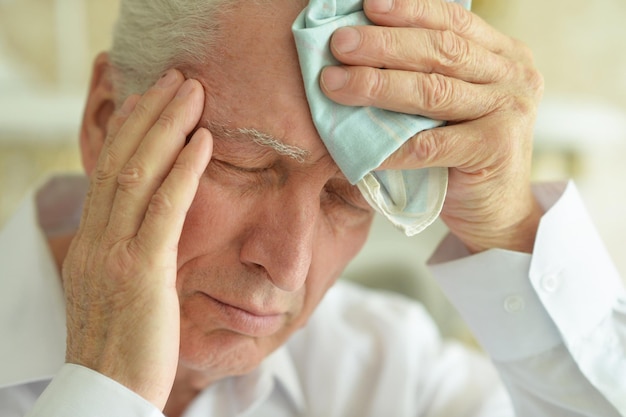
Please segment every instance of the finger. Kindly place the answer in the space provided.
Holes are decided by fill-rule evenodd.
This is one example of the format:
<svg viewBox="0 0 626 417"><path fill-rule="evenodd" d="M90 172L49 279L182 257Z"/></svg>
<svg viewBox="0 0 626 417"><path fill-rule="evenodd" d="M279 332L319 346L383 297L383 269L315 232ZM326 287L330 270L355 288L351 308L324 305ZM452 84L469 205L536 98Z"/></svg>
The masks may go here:
<svg viewBox="0 0 626 417"><path fill-rule="evenodd" d="M107 127L107 137L103 146L105 148L109 147L112 139L119 131L121 127L126 120L128 116L133 110L140 98L138 95L129 95L123 103L121 107L114 112L109 121ZM86 197L81 218L81 227L85 222L89 215L89 210L91 206L93 195L92 191L94 187L89 187Z"/></svg>
<svg viewBox="0 0 626 417"><path fill-rule="evenodd" d="M496 107L499 96L504 92L487 85L474 84L437 74L428 74L404 71L375 69L370 67L327 67L321 73L321 89L333 101L350 106L371 106L402 113L420 115L434 119L452 121L471 120L479 118L489 113Z"/></svg>
<svg viewBox="0 0 626 417"><path fill-rule="evenodd" d="M441 31L405 28L395 28L373 26L343 27L334 32L331 40L331 52L343 64L429 73L438 73L474 83L490 83L503 79L508 72L508 60L450 31Z"/></svg>
<svg viewBox="0 0 626 417"><path fill-rule="evenodd" d="M203 112L204 96L202 87L197 80L186 80L176 95L163 111L138 147L135 153L119 173L117 180L118 185L107 231L107 238L114 242L123 239L128 239L134 236L139 228L144 217L150 200L168 174L185 143L186 138L197 124Z"/></svg>
<svg viewBox="0 0 626 417"><path fill-rule="evenodd" d="M461 155L466 155L472 147L476 145L472 139L476 135L470 135L466 133L464 141L460 136L461 132L457 129L455 133L455 126L446 126L446 129L442 128L436 128L420 132L410 139L384 161L378 169L401 169L405 170L418 169L432 167L454 167L466 164L466 157L461 158ZM453 148L457 152L450 152ZM467 122L464 128L468 129Z"/></svg>
<svg viewBox="0 0 626 417"><path fill-rule="evenodd" d="M516 152L525 152L523 144L516 144L516 135L498 127L488 129L484 126L504 126L504 123L496 123L492 120L483 119L456 125L452 125L421 131L410 139L380 165L379 169L416 169L432 167L453 167L464 172L478 172L479 175L487 172L489 168L504 163Z"/></svg>
<svg viewBox="0 0 626 417"><path fill-rule="evenodd" d="M108 132L96 166L91 176L91 195L86 223L87 228L99 230L107 224L113 200L117 187L117 178L120 171L134 153L139 143L173 97L184 79L181 73L175 70L170 70L152 87L147 91L135 105L133 110L117 131Z"/></svg>
<svg viewBox="0 0 626 417"><path fill-rule="evenodd" d="M213 143L212 136L206 128L199 128L194 134L188 145L180 152L171 170L161 185L151 199L143 222L133 243L142 250L154 253L176 252L186 216L195 196L200 180L211 158Z"/></svg>
<svg viewBox="0 0 626 417"><path fill-rule="evenodd" d="M472 41L497 54L501 54L512 57L526 56L526 51L520 51L520 43L494 29L482 19L457 3L440 0L396 0L392 1L378 0L364 0L364 10L369 19L381 26L422 28L442 31L449 30L467 39Z"/></svg>
<svg viewBox="0 0 626 417"><path fill-rule="evenodd" d="M118 133L142 97L137 94L132 94L127 97L121 107L115 111L107 126L107 136L103 146L108 147L112 145L112 140Z"/></svg>

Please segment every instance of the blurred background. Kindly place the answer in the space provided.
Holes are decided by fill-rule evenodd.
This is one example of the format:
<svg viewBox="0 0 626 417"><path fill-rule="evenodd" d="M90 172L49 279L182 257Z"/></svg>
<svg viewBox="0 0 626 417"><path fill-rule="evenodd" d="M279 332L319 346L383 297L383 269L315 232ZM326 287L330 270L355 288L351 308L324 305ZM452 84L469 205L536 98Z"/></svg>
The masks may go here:
<svg viewBox="0 0 626 417"><path fill-rule="evenodd" d="M504 33L524 41L534 52L537 64L544 75L546 83L545 97L539 113L536 130L534 176L537 181L575 179L600 232L622 275L626 276L626 27L626 2L622 0L505 0L474 0L474 11ZM4 223L29 188L53 171L81 170L77 149L77 134L92 60L99 51L107 49L110 42L110 30L117 12L118 0L0 0L0 225ZM446 231L440 222L419 236L407 239L378 219L365 250L345 274L373 286L382 286L397 290L422 300L442 325L444 333L463 334L463 327L436 288L430 282L422 265Z"/></svg>

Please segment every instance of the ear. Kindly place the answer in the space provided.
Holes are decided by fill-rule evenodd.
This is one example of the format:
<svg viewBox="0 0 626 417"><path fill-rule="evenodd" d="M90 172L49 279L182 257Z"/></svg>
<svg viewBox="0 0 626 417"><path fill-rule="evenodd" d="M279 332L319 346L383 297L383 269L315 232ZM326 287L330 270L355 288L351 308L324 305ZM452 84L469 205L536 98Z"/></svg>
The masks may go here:
<svg viewBox="0 0 626 417"><path fill-rule="evenodd" d="M96 164L99 155L107 135L107 128L108 122L115 108L115 94L112 82L112 70L107 53L100 53L95 59L93 66L92 78L90 83L88 95L80 131L80 147L83 167L88 175L90 175Z"/></svg>

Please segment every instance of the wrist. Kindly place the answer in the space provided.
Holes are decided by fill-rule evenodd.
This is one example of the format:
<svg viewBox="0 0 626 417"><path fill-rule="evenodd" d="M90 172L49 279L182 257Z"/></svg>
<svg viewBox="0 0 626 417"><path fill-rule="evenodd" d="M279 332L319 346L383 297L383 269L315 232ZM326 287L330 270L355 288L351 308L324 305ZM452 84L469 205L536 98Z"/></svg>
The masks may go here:
<svg viewBox="0 0 626 417"><path fill-rule="evenodd" d="M459 238L471 253L477 253L496 248L525 253L532 253L538 228L543 212L536 200L532 198L526 208L515 213L505 213L506 218L490 222L465 223L463 228L456 228L450 227L452 233ZM512 223L510 219L516 219ZM448 222L444 216L444 221Z"/></svg>

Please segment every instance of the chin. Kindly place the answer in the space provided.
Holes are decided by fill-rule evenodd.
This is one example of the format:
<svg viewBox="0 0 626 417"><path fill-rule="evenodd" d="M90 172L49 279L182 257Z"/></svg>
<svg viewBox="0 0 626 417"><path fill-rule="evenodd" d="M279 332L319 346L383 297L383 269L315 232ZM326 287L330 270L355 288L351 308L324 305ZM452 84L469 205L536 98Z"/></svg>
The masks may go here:
<svg viewBox="0 0 626 417"><path fill-rule="evenodd" d="M257 368L262 361L278 346L270 347L268 341L259 339L225 330L217 330L208 334L181 334L180 357L180 364L189 369L209 374L215 380L231 376L246 374Z"/></svg>

